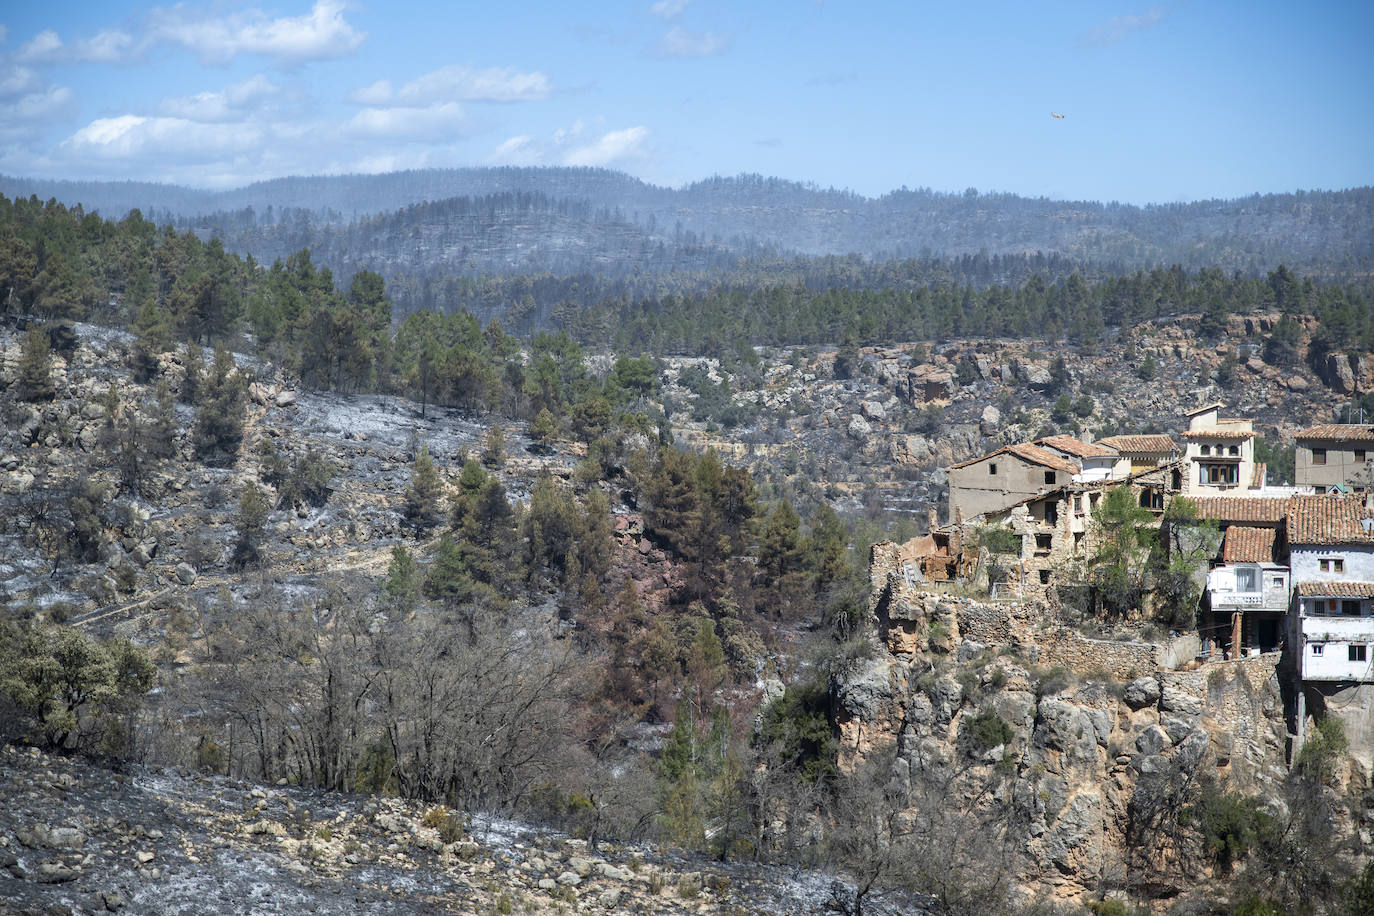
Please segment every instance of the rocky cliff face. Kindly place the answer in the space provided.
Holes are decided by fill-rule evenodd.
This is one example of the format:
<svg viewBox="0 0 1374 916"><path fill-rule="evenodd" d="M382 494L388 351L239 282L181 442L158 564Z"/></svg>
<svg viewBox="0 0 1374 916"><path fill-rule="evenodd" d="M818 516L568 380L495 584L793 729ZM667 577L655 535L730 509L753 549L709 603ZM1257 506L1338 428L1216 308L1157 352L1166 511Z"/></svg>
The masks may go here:
<svg viewBox="0 0 1374 916"><path fill-rule="evenodd" d="M891 797L915 824L928 817L931 805L954 809L962 826L956 840L972 855L994 849L1007 856L1011 881L1025 894L1077 899L1106 891L1155 900L1212 892L1201 883L1216 877L1195 837L1178 827L1178 816L1204 786L1250 798L1260 809L1285 817L1280 788L1288 774L1285 706L1277 653L1186 670L1167 670L1158 663L1168 654L1150 644L1088 639L1057 626L1046 607L987 603L915 591L903 578L890 545L877 545L874 560L873 621L884 647L866 666L835 683L836 719L848 768L879 762L890 769ZM1357 824L1334 825L1354 837Z"/></svg>

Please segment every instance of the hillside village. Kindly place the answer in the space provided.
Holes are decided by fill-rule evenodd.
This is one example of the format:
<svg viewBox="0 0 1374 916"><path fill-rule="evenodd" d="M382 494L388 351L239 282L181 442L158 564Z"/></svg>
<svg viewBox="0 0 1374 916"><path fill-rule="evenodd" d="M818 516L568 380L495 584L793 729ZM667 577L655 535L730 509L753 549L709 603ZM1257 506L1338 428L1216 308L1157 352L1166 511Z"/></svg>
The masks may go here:
<svg viewBox="0 0 1374 916"><path fill-rule="evenodd" d="M1113 535L1099 513L1108 492L1125 487L1130 505L1141 510L1134 524L1156 531L1160 543L1195 561L1189 573L1198 585L1197 627L1189 627L1186 607L1171 635L1192 638L1196 651L1174 656L1178 667L1266 656L1291 692L1291 754L1300 751L1309 714L1331 709L1343 718L1354 751L1368 772L1374 767L1374 580L1374 508L1371 504L1371 462L1374 458L1374 425L1324 423L1297 432L1293 484L1271 484L1264 463L1255 461L1254 418L1223 417L1224 404L1215 402L1192 409L1180 444L1167 434L1115 435L1090 443L1062 434L1010 445L949 467L948 522L898 547L893 555L905 585L934 592L978 579L993 597L1064 602L1070 590L1090 580Z"/></svg>

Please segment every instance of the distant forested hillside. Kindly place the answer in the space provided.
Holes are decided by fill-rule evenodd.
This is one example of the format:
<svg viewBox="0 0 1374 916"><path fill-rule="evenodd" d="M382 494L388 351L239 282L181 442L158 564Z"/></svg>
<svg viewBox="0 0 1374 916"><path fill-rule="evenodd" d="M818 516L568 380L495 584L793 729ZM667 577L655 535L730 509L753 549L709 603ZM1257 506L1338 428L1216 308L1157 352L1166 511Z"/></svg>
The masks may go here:
<svg viewBox="0 0 1374 916"><path fill-rule="evenodd" d="M604 169L536 169L496 168L277 179L229 191L206 191L151 184L34 181L0 176L0 194L57 200L118 219L135 206L147 217L222 238L227 249L266 259L307 246L335 270L365 265L395 279L409 273L416 283L434 275L434 261L458 275L522 272L611 276L634 273L721 272L736 258L772 252L787 256L858 255L867 260L1045 253L1115 275L1159 266L1214 267L1258 277L1282 263L1301 273L1343 279L1374 272L1374 188L1261 195L1234 200L1144 206L1025 198L1013 194L947 193L905 188L877 198L760 176L716 177L677 189L659 187Z"/></svg>

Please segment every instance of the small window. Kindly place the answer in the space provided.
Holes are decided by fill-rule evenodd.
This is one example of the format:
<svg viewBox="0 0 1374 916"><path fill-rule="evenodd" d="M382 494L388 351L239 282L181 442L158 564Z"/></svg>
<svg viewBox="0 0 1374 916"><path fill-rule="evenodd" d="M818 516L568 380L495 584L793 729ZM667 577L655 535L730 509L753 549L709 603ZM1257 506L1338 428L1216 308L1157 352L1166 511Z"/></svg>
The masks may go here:
<svg viewBox="0 0 1374 916"><path fill-rule="evenodd" d="M1051 549L1052 543L1052 535L1048 534L1035 534L1036 550L1043 550L1047 551Z"/></svg>
<svg viewBox="0 0 1374 916"><path fill-rule="evenodd" d="M1235 445L1231 445L1228 452L1230 456L1239 456L1239 447Z"/></svg>
<svg viewBox="0 0 1374 916"><path fill-rule="evenodd" d="M1366 461L1366 450L1362 449L1354 449L1354 460L1361 463Z"/></svg>
<svg viewBox="0 0 1374 916"><path fill-rule="evenodd" d="M1323 655L1324 651L1324 644L1315 643L1310 645L1312 655L1317 656Z"/></svg>
<svg viewBox="0 0 1374 916"><path fill-rule="evenodd" d="M1359 617L1361 610L1361 602L1358 600L1341 600L1341 615Z"/></svg>
<svg viewBox="0 0 1374 916"><path fill-rule="evenodd" d="M1312 464L1317 465L1326 465L1327 455L1326 449L1317 449L1315 447L1312 451Z"/></svg>
<svg viewBox="0 0 1374 916"><path fill-rule="evenodd" d="M1048 585L1050 581L1050 570L1039 570L1039 577L1041 585Z"/></svg>
<svg viewBox="0 0 1374 916"><path fill-rule="evenodd" d="M989 464L989 471L990 475L997 475L997 463L993 462Z"/></svg>
<svg viewBox="0 0 1374 916"><path fill-rule="evenodd" d="M1044 474L1044 480L1045 484L1052 485L1056 484L1056 472L1052 471L1046 471Z"/></svg>
<svg viewBox="0 0 1374 916"><path fill-rule="evenodd" d="M1366 644L1353 644L1348 647L1348 661L1353 662L1367 662L1367 652L1368 648Z"/></svg>
<svg viewBox="0 0 1374 916"><path fill-rule="evenodd" d="M1211 444L1204 444L1200 446L1200 454L1204 456L1211 456Z"/></svg>
<svg viewBox="0 0 1374 916"><path fill-rule="evenodd" d="M1236 588L1237 592L1251 593L1259 591L1258 582L1258 571L1255 567L1241 566L1235 568Z"/></svg>
<svg viewBox="0 0 1374 916"><path fill-rule="evenodd" d="M1326 572L1343 573L1344 569L1343 558L1319 558L1319 567L1321 572Z"/></svg>

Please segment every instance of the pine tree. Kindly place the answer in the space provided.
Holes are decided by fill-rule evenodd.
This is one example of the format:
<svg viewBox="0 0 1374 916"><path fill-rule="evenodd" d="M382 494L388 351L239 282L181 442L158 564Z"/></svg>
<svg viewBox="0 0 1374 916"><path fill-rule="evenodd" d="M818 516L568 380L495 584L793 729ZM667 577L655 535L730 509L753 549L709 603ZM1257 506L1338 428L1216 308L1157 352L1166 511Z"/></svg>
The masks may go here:
<svg viewBox="0 0 1374 916"><path fill-rule="evenodd" d="M56 393L51 373L51 347L46 329L32 326L25 334L22 340L18 369L17 397L21 400L35 402L52 400Z"/></svg>
<svg viewBox="0 0 1374 916"><path fill-rule="evenodd" d="M443 486L437 466L426 447L421 446L412 465L411 480L403 495L404 502L403 513L408 523L418 531L423 533L434 527L440 521L440 497Z"/></svg>
<svg viewBox="0 0 1374 916"><path fill-rule="evenodd" d="M232 465L236 460L241 445L246 415L245 390L247 386L244 377L238 373L232 355L221 345L216 348L214 361L198 393L197 408L193 439L195 453L201 461Z"/></svg>
<svg viewBox="0 0 1374 916"><path fill-rule="evenodd" d="M258 489L250 483L244 486L240 495L239 508L235 523L236 535L232 558L234 567L241 569L259 563L262 553L262 544L269 507L266 500Z"/></svg>

